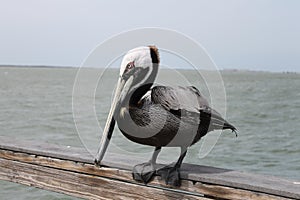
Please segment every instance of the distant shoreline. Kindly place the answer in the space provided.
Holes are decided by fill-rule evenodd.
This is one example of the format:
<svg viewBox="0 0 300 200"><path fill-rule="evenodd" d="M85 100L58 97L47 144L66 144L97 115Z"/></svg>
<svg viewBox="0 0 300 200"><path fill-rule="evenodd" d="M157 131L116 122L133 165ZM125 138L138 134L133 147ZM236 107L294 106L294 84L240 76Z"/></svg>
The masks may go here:
<svg viewBox="0 0 300 200"><path fill-rule="evenodd" d="M14 65L6 64L8 65L3 64L1 66L0 64L0 68L6 68L4 67L13 68L48 68L69 69L73 69L80 68L77 66L60 66L42 65ZM230 69L220 69L221 72L251 72L256 73L254 72L271 73L275 73L292 74L300 74L300 72L292 71L271 71L257 70L241 69L237 69L231 68L233 69L228 68ZM174 68L177 70L192 70L194 69L188 68ZM94 69L100 69L103 67L89 67L87 68ZM114 66L113 65L112 69L118 69L118 67ZM165 69L167 68L163 68L161 69ZM211 70L207 70L205 71L209 71Z"/></svg>
<svg viewBox="0 0 300 200"><path fill-rule="evenodd" d="M8 65L2 64L1 66L0 64L0 68L6 67L19 68L77 68L79 67L71 66L58 66L42 65Z"/></svg>

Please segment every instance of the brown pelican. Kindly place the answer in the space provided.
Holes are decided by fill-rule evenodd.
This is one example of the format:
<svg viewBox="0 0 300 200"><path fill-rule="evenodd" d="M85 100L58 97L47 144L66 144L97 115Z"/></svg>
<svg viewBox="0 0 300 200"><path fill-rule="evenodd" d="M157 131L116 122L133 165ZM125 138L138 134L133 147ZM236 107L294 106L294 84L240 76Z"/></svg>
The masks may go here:
<svg viewBox="0 0 300 200"><path fill-rule="evenodd" d="M134 142L155 147L154 152L150 161L134 166L133 171L133 178L138 181L148 183L156 173L162 177L168 185L180 186L180 176L179 169L186 154L187 148L197 142L210 131L221 129L229 129L235 132L236 128L223 119L220 114L209 106L208 102L201 94L198 89L192 86L186 87L152 86L157 74L160 60L158 50L155 46L149 46L145 47L140 47L130 50L124 57L121 66L119 79L103 134L100 147L95 162L100 164L112 135L116 121L119 128L125 137ZM181 153L177 162L173 165L167 166L156 170L156 159L162 147L181 147Z"/></svg>

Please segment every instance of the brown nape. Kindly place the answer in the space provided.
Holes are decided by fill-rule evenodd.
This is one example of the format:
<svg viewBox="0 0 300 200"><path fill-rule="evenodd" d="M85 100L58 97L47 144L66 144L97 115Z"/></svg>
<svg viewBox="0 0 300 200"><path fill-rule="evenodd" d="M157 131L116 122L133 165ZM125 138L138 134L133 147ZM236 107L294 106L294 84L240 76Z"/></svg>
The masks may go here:
<svg viewBox="0 0 300 200"><path fill-rule="evenodd" d="M154 63L159 63L160 62L159 53L157 47L153 45L149 45L150 51L151 56L153 64Z"/></svg>

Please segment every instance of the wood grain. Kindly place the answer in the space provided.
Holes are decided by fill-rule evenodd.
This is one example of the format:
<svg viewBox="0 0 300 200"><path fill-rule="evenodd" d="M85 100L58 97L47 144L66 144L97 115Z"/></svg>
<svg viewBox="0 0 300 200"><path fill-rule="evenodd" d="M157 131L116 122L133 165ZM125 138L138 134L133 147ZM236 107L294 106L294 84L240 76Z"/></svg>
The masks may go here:
<svg viewBox="0 0 300 200"><path fill-rule="evenodd" d="M135 185L136 181L132 180L132 176L130 171L104 167L100 168L94 165L71 161L63 160L47 157L41 156L37 156L24 153L19 153L11 151L4 150L0 150L0 157L5 159L18 161L52 168L61 169L84 174L95 175L102 177L134 183ZM167 186L157 177L147 186L151 186L164 189L165 188L171 188L175 190L179 190L198 194L198 195L202 194L206 196L221 198L226 199L258 199L262 200L273 199L284 199L270 195L238 189L235 189L227 187L200 183L198 181L195 185L192 181L183 180L181 188L174 188Z"/></svg>
<svg viewBox="0 0 300 200"><path fill-rule="evenodd" d="M78 173L35 165L10 160L0 159L0 179L37 187L67 194L78 197L90 199L188 199L195 200L197 199L202 200L207 198L192 195L151 187L146 187L142 185L135 184L104 178L96 176Z"/></svg>
<svg viewBox="0 0 300 200"><path fill-rule="evenodd" d="M139 184L132 180L131 172L132 166L140 162L139 160L113 154L109 154L102 163L106 165L99 168L93 164L93 157L83 149L77 148L45 144L38 144L24 141L19 142L12 139L0 136L0 158L27 164L67 171L78 174L89 175L133 184L137 184L144 187L149 187L158 188L164 190L173 190L179 193L181 192L185 194L192 193L195 195L202 195L209 197L228 199L280 199L287 198L300 199L300 185L293 184L293 181L270 176L265 176L230 170L189 164L184 164L181 171L181 175L184 179L180 188L174 188L165 186L164 182L158 176L148 185Z"/></svg>

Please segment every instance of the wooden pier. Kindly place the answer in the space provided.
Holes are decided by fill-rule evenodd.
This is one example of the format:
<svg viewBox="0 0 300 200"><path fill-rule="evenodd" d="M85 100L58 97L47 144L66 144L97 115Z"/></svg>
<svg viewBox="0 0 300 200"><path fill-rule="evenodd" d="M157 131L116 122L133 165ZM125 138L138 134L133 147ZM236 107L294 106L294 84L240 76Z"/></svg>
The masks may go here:
<svg viewBox="0 0 300 200"><path fill-rule="evenodd" d="M132 166L140 162L140 161L112 154L107 154L102 167L95 166L93 157L84 149L46 144L40 144L36 142L27 142L0 136L0 180L4 180L53 191L77 197L88 199L179 199L259 199L263 200L276 199L300 199L300 183L271 176L266 176L224 169L211 167L188 164L183 164L181 171L182 182L182 186L178 188L174 187L166 186L160 177L156 177L152 182L146 185L133 180L131 173Z"/></svg>

